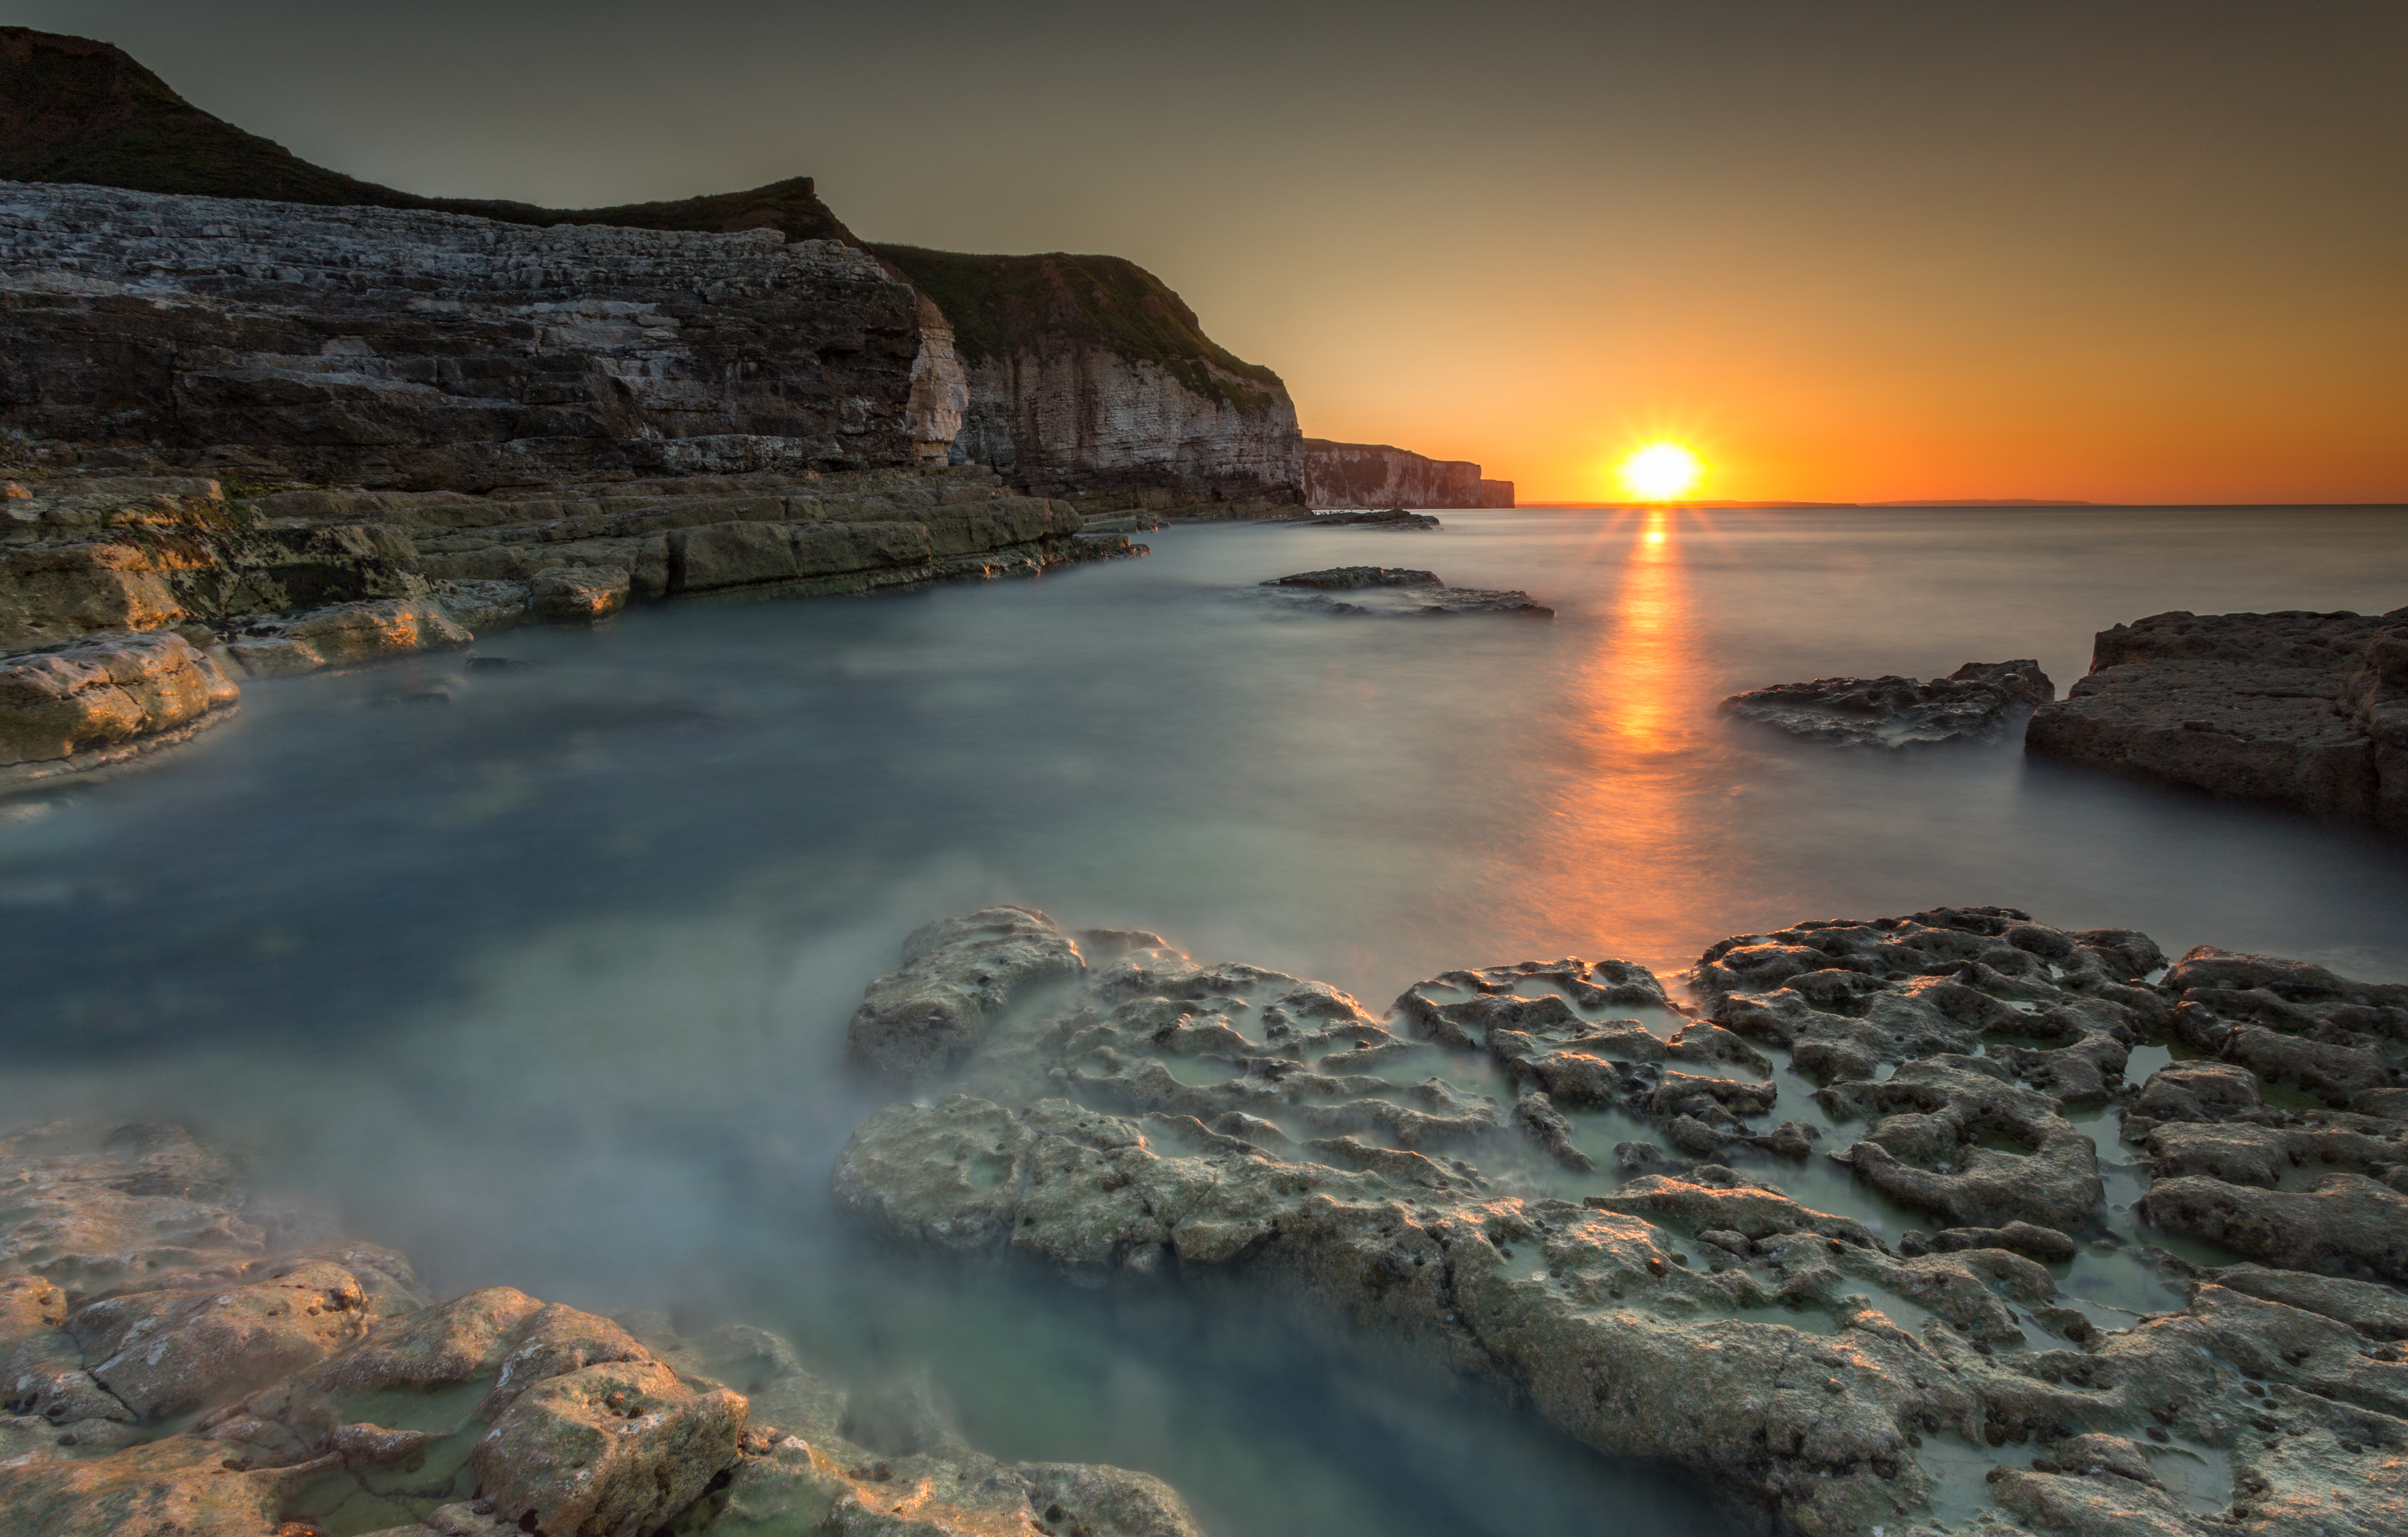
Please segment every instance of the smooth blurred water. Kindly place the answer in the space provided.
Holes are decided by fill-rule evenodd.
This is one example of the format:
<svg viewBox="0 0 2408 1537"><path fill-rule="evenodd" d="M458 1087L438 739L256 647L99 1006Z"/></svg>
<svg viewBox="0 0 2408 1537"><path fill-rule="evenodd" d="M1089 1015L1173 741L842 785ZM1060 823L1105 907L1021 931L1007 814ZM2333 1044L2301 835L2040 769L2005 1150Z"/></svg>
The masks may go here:
<svg viewBox="0 0 2408 1537"><path fill-rule="evenodd" d="M351 1232L409 1251L445 1291L495 1283L599 1309L661 1305L781 1327L838 1377L933 1361L976 1443L1012 1457L1117 1461L1170 1477L1222 1533L1690 1530L1703 1518L1686 1487L1607 1465L1506 1412L1298 1340L1277 1319L1166 1296L1072 1295L1043 1280L956 1274L866 1249L832 1220L824 1185L834 1150L877 1099L836 1070L844 1017L915 923L996 899L1038 904L1069 923L1154 927L1204 958L1243 959L1337 983L1379 1009L1408 983L1454 966L1609 954L1674 970L1724 934L1953 903L2014 904L2054 925L2140 927L2172 952L2200 942L2311 957L2366 979L2408 979L2408 842L2367 830L2025 759L2016 742L1867 755L1804 745L1714 713L1733 690L1832 673L1934 675L1966 661L2036 655L2061 690L2086 668L2092 631L2169 608L2384 610L2408 604L2408 515L2385 510L1612 512L1449 512L1436 534L1194 525L1150 534L1152 559L892 597L649 609L599 632L514 631L479 648L538 666L465 675L455 658L246 687L243 716L153 772L0 807L0 1121L72 1112L174 1120L253 1150L269 1183L336 1204ZM1253 584L1287 572L1351 562L1427 567L1456 585L1527 588L1558 618L1354 619L1291 611ZM441 683L451 704L377 703Z"/></svg>

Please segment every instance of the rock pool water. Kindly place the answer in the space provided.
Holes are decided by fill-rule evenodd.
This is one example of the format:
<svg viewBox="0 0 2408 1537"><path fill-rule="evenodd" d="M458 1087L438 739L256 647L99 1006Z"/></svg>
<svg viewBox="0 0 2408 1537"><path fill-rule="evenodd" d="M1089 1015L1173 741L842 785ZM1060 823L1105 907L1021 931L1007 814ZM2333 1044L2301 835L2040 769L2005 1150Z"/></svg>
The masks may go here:
<svg viewBox="0 0 2408 1537"><path fill-rule="evenodd" d="M2062 684L2083 672L2093 629L2166 609L2389 609L2408 591L2408 523L2386 511L1450 513L1440 534L1186 526L1152 535L1152 560L892 598L649 610L601 632L518 631L482 648L537 667L466 672L453 661L253 686L242 718L151 774L0 808L7 990L0 1120L70 1111L176 1121L256 1152L268 1181L341 1206L349 1230L411 1252L445 1291L499 1282L592 1308L658 1306L780 1327L837 1376L934 1361L975 1443L1003 1456L1113 1461L1170 1478L1218 1532L1498 1530L1593 1524L1600 1509L1635 1533L1691 1529L1701 1507L1680 1483L1607 1465L1514 1415L1305 1339L1268 1313L948 1272L867 1248L834 1222L824 1191L836 1146L882 1095L836 1072L844 1016L912 924L999 898L1036 903L1069 922L1146 926L1200 955L1244 959L1349 986L1373 1007L1446 968L1579 954L1676 970L1722 935L1956 902L2014 904L2058 927L2138 927L2173 954L2197 941L2312 958L2365 980L2408 978L2408 847L2386 836L2023 760L2013 742L1874 757L1813 747L1716 717L1724 694L1818 673L1940 675L1965 661L2032 655ZM1527 589L1558 618L1379 620L1281 612L1243 595L1268 576L1360 562L1431 567L1456 585ZM1792 1193L1896 1231L1910 1220L1816 1157ZM2151 1307L2147 1276L2086 1253L2064 1285L2101 1308ZM1644 1131L1600 1113L1575 1125L1609 1186L1612 1144ZM1782 1070L1781 1114L1814 1119L1807 1085ZM2120 1164L2111 1113L2087 1128ZM2107 1169L2111 1207L2140 1187Z"/></svg>

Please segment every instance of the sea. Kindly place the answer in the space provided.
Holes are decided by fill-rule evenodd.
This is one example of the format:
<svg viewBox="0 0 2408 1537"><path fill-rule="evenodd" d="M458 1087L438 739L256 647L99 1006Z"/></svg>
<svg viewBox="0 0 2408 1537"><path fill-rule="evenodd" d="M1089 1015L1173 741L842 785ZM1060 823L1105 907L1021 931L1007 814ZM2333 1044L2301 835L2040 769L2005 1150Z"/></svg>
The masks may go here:
<svg viewBox="0 0 2408 1537"><path fill-rule="evenodd" d="M69 1113L179 1123L248 1156L262 1190L333 1211L348 1233L406 1251L442 1294L497 1284L597 1311L666 1310L684 1328L739 1318L784 1332L824 1376L857 1386L924 1372L975 1446L1014 1459L1111 1462L1168 1478L1219 1537L1704 1531L1749 1525L1682 1474L1597 1457L1514 1404L1244 1295L1162 1286L1082 1290L1039 1273L961 1268L884 1249L838 1219L825 1187L837 1149L884 1094L841 1070L845 1020L914 925L996 901L1038 906L1066 925L1150 928L1202 960L1242 960L1339 984L1377 1013L1409 984L1450 969L1572 955L1636 959L1670 981L1723 936L1949 905L2011 905L2058 927L2139 927L2172 955L2198 944L2308 958L2361 980L2408 981L2408 839L2024 755L2019 739L1878 753L1805 743L1717 712L1734 691L1827 675L1941 675L1966 662L2033 658L2062 691L2086 669L2096 630L2164 610L2386 610L2408 605L2408 510L2272 508L1447 510L1428 532L1190 524L1139 536L1150 556L872 598L674 603L598 627L494 633L474 653L526 666L468 668L460 654L246 686L240 717L144 772L0 802L0 1126ZM1452 585L1526 590L1555 617L1332 614L1259 584L1340 564L1427 568ZM1906 1220L1827 1166L1797 1193L1895 1230ZM2092 1278L2100 1307L2171 1305L2122 1271Z"/></svg>

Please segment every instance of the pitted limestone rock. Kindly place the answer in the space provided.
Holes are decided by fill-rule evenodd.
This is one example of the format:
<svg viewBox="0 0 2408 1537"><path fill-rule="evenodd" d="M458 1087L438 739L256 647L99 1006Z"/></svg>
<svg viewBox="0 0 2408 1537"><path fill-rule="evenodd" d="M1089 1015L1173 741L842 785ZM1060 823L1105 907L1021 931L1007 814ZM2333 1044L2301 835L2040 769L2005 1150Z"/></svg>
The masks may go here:
<svg viewBox="0 0 2408 1537"><path fill-rule="evenodd" d="M1894 675L1872 679L1834 678L1771 685L1724 699L1724 711L1814 740L1850 747L1894 748L1967 739L1996 739L2003 733L2010 719L2053 698L2055 686L2032 659L1965 664L1951 675L1924 682Z"/></svg>
<svg viewBox="0 0 2408 1537"><path fill-rule="evenodd" d="M1062 1508L1101 1537L1201 1537L1177 1494L1146 1475L1085 1465L997 1463L944 1434L894 1460L852 1441L845 1394L810 1375L781 1339L740 1325L685 1342L662 1320L617 1322L495 1287L430 1307L405 1258L373 1245L322 1238L279 1209L251 1204L231 1164L172 1126L61 1123L0 1137L0 1349L8 1353L0 1414L0 1530L55 1537L251 1537L276 1529L435 1535L544 1530L629 1537L667 1530L739 1533L893 1530L902 1520L938 1530L1019 1530Z"/></svg>

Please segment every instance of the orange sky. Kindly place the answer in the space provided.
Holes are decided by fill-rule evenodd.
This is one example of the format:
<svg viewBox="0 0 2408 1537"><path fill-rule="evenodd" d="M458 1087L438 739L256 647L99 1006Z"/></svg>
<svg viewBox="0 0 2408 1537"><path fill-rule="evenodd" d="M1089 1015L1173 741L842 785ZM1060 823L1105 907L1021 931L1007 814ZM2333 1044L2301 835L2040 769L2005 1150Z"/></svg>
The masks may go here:
<svg viewBox="0 0 2408 1537"><path fill-rule="evenodd" d="M1092 1L1019 6L923 0L907 25L873 9L767 0L700 0L671 14L626 0L333 7L299 0L41 0L0 7L0 19L118 41L199 104L322 164L418 192L584 205L688 195L811 173L837 211L866 237L968 251L1113 251L1149 266L1187 297L1218 340L1286 377L1308 433L1478 460L1531 501L1615 497L1607 467L1641 438L1683 436L1715 467L1701 497L1845 500L1952 496L2169 501L2408 500L2408 8L2392 0L2147 0L1982 7L1893 0L1325 5L1229 0L1207 12Z"/></svg>

